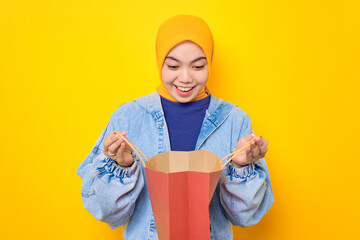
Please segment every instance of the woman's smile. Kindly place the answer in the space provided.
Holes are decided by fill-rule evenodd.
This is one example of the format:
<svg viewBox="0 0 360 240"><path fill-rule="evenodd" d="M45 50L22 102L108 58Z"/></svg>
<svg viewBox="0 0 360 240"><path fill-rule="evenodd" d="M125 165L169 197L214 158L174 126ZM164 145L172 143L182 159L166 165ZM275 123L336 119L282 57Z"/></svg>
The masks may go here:
<svg viewBox="0 0 360 240"><path fill-rule="evenodd" d="M180 86L174 84L175 87L180 90L184 92L186 92L190 90L196 86L190 87L191 86L186 87Z"/></svg>
<svg viewBox="0 0 360 240"><path fill-rule="evenodd" d="M195 87L179 87L181 86L174 85L177 93L181 96L184 97L190 95Z"/></svg>

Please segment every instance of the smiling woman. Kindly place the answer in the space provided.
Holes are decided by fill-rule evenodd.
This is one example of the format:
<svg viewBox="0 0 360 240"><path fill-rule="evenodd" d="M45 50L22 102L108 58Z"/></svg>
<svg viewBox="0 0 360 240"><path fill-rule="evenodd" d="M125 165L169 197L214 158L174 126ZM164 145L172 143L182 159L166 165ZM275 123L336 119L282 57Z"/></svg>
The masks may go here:
<svg viewBox="0 0 360 240"><path fill-rule="evenodd" d="M274 201L269 172L264 157L267 151L268 142L260 136L254 135L249 116L242 110L233 104L217 98L208 90L206 84L212 72L211 67L213 52L213 37L209 27L201 18L189 15L178 15L167 20L159 28L156 41L156 56L161 83L154 92L124 104L117 108L90 153L78 168L77 174L84 179L81 190L84 207L98 219L107 223L112 229L123 225L124 237L128 239L158 239L158 234L152 209L143 165L139 163L139 159L134 153L128 143L113 131L117 130L136 146L149 158L168 151L191 151L204 149L212 152L219 156L225 156L244 146L251 140L255 139L246 149L235 156L228 164L225 158L222 164L226 163L209 205L208 219L210 226L205 223L205 232L214 240L229 240L233 237L231 224L246 227L257 223L268 211ZM177 239L190 239L179 235Z"/></svg>
<svg viewBox="0 0 360 240"><path fill-rule="evenodd" d="M161 74L163 85L173 98L179 102L185 103L193 101L199 94L202 89L203 91L208 78L209 72L206 57L200 46L191 41L184 41L172 49L166 57L163 65Z"/></svg>

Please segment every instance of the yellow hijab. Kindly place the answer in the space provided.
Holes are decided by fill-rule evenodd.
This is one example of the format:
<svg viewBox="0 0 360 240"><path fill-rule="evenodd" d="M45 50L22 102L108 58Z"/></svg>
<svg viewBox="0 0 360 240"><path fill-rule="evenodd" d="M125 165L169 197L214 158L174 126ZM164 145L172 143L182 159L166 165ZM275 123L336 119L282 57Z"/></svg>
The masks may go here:
<svg viewBox="0 0 360 240"><path fill-rule="evenodd" d="M161 96L169 100L177 102L166 89L162 81L161 73L164 60L169 51L176 45L186 40L192 41L201 47L207 59L209 74L208 81L210 77L214 45L213 37L210 29L204 20L196 16L188 15L177 15L166 20L158 29L156 41L156 51L157 63L160 75L160 79L162 84L157 87L156 90ZM206 85L206 83L193 101L201 99L209 95L210 93Z"/></svg>

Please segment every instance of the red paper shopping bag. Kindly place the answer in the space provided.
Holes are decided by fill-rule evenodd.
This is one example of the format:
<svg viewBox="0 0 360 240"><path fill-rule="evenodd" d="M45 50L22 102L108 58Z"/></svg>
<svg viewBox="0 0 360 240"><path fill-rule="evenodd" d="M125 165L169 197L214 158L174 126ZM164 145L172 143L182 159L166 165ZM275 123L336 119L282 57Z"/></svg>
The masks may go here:
<svg viewBox="0 0 360 240"><path fill-rule="evenodd" d="M145 169L149 193L158 233L159 239L169 239L174 240L179 239L200 239L198 240L210 239L209 206L214 191L222 171L220 159L216 154L206 150L199 150L197 151L186 152L170 151L157 155L147 160Z"/></svg>
<svg viewBox="0 0 360 240"><path fill-rule="evenodd" d="M128 139L115 130L113 131L123 137L124 139L137 154L140 158L144 166L149 194L156 225L159 240L210 240L209 205L223 168L234 156L250 144L255 138L251 140L242 148L230 154L222 159L217 155L207 150L199 150L186 152L176 151L170 151L156 155L149 159L135 146L130 143ZM222 161L229 156L232 156L223 165ZM141 156L145 157L146 161L145 163Z"/></svg>

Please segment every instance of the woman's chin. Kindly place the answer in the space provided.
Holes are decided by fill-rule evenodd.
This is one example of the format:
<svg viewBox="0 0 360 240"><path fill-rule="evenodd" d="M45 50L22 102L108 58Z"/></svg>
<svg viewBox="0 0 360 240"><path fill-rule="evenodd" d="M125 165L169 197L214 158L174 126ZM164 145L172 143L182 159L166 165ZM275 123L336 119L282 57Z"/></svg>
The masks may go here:
<svg viewBox="0 0 360 240"><path fill-rule="evenodd" d="M196 95L192 94L189 95L185 97L175 93L173 96L173 98L177 100L178 102L185 103L193 101L193 99L194 99Z"/></svg>

